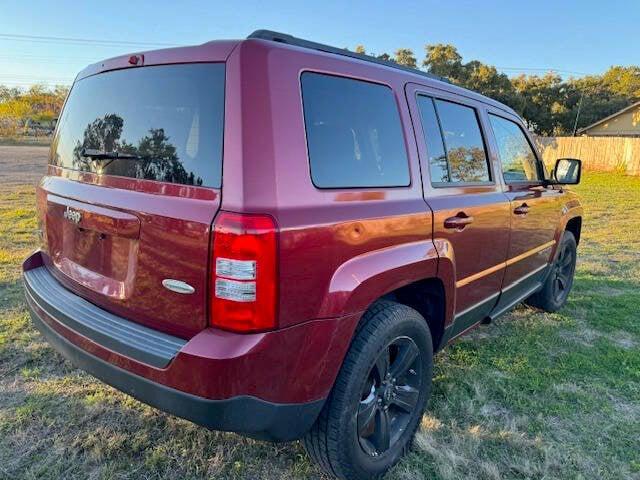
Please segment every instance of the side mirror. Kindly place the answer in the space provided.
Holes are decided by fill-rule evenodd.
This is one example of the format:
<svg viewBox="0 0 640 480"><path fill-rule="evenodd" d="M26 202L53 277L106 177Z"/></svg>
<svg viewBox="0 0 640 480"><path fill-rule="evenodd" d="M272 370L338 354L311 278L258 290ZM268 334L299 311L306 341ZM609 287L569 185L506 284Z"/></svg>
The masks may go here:
<svg viewBox="0 0 640 480"><path fill-rule="evenodd" d="M552 184L575 185L580 182L581 174L581 160L569 158L562 158L557 160L553 172Z"/></svg>

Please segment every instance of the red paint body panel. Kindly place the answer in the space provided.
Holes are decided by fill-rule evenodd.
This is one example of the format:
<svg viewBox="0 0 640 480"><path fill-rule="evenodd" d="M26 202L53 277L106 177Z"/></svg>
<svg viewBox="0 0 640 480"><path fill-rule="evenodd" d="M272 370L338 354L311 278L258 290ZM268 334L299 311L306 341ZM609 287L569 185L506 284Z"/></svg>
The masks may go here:
<svg viewBox="0 0 640 480"><path fill-rule="evenodd" d="M450 244L453 252L453 263L455 267L455 281L459 282L501 263L505 262L509 243L509 206L502 193L492 191L473 193L468 190L458 195L434 196L428 200L434 211L434 237ZM500 291L505 269L500 269L473 282L456 287L456 302L455 313L459 313L469 308ZM445 219L455 216L460 211L474 218L473 223L461 231L444 228Z"/></svg>
<svg viewBox="0 0 640 480"><path fill-rule="evenodd" d="M555 240L557 227L560 222L563 193L559 190L548 190L534 186L511 187L507 194L510 201L512 223L513 227L509 249L509 259L525 254L539 246ZM505 285L509 285L530 272L547 264L552 257L553 245L543 250L520 261L508 266L505 275ZM524 204L529 207L529 214L523 215L514 214L514 210Z"/></svg>
<svg viewBox="0 0 640 480"><path fill-rule="evenodd" d="M44 239L42 261L66 288L104 309L129 320L189 340L165 370L154 368L109 350L72 331L39 309L45 323L69 340L99 358L158 383L213 400L248 395L279 403L309 402L328 396L361 314L378 298L421 279L437 279L444 288L442 329L455 326L456 319L488 299L499 299L502 289L553 257L554 247L508 266L508 260L553 239L557 241L568 219L582 214L574 195L558 190L513 189L504 183L494 142L486 141L493 182L489 185L442 188L431 187L426 148L415 101L417 91L475 107L485 137L491 138L486 111L494 109L519 121L508 107L474 93L435 80L367 62L263 40L211 42L204 45L140 53L134 66L127 55L88 66L77 79L115 69L140 68L151 65L200 62L225 62L226 76L222 189L217 189L84 173L52 166L38 188L37 203ZM310 177L299 76L307 70L381 83L392 89L401 119L411 181L408 187L382 188L316 189ZM278 224L278 328L270 332L246 334L231 333L209 327L209 313L212 225L219 210L270 215ZM179 279L194 287L196 293L184 295L163 289L162 279ZM474 217L474 222L460 231L445 228L445 220L461 212ZM514 204L526 201L536 208L525 220L513 218ZM83 214L82 230L63 217L68 206ZM23 268L35 268L33 256Z"/></svg>

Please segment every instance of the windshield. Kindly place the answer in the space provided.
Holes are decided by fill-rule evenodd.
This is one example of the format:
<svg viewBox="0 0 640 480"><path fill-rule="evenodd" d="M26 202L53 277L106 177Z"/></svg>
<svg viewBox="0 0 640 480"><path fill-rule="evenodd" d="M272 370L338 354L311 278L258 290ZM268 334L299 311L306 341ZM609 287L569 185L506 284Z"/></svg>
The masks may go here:
<svg viewBox="0 0 640 480"><path fill-rule="evenodd" d="M85 78L75 83L65 106L52 147L51 163L62 167L94 173L201 186L220 187L221 175L224 105L224 64L203 63L132 68L104 73Z"/></svg>

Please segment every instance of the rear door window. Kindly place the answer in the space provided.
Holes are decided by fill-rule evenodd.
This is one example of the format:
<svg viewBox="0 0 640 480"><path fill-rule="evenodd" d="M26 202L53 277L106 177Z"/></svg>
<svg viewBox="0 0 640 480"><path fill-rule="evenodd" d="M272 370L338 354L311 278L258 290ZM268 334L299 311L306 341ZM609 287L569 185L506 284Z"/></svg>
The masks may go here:
<svg viewBox="0 0 640 480"><path fill-rule="evenodd" d="M538 182L541 180L536 157L531 146L527 140L523 131L516 123L501 117L489 113L489 117L496 141L501 162L504 179L507 183L520 182Z"/></svg>
<svg viewBox="0 0 640 480"><path fill-rule="evenodd" d="M301 77L304 114L312 182L319 188L385 187L408 186L410 182L408 160L398 108L392 90L387 86L341 77L306 72Z"/></svg>
<svg viewBox="0 0 640 480"><path fill-rule="evenodd" d="M470 107L443 100L436 99L435 103L446 150L448 165L448 177L445 183L478 183L487 182L491 180L484 142L475 109Z"/></svg>
<svg viewBox="0 0 640 480"><path fill-rule="evenodd" d="M52 150L51 164L82 171L183 184L220 187L221 183L225 69L222 63L204 63L131 68L103 73L82 79L74 84L62 115ZM128 155L125 159L98 159L87 156L88 152L116 152Z"/></svg>
<svg viewBox="0 0 640 480"><path fill-rule="evenodd" d="M430 176L432 183L440 183L449 182L449 168L442 135L433 100L431 97L420 95L418 98L418 104L422 121L423 132L427 148Z"/></svg>

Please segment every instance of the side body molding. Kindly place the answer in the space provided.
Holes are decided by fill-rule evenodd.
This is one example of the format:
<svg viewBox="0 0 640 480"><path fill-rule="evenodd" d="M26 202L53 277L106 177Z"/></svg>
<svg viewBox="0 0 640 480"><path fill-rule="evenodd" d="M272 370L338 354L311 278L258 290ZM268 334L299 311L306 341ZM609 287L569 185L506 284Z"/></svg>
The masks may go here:
<svg viewBox="0 0 640 480"><path fill-rule="evenodd" d="M419 280L436 277L438 270L438 253L432 240L430 239L385 248L368 252L353 258L342 264L336 271L330 281L325 299L320 310L320 317L336 317L351 313L364 311L376 299L396 289Z"/></svg>

